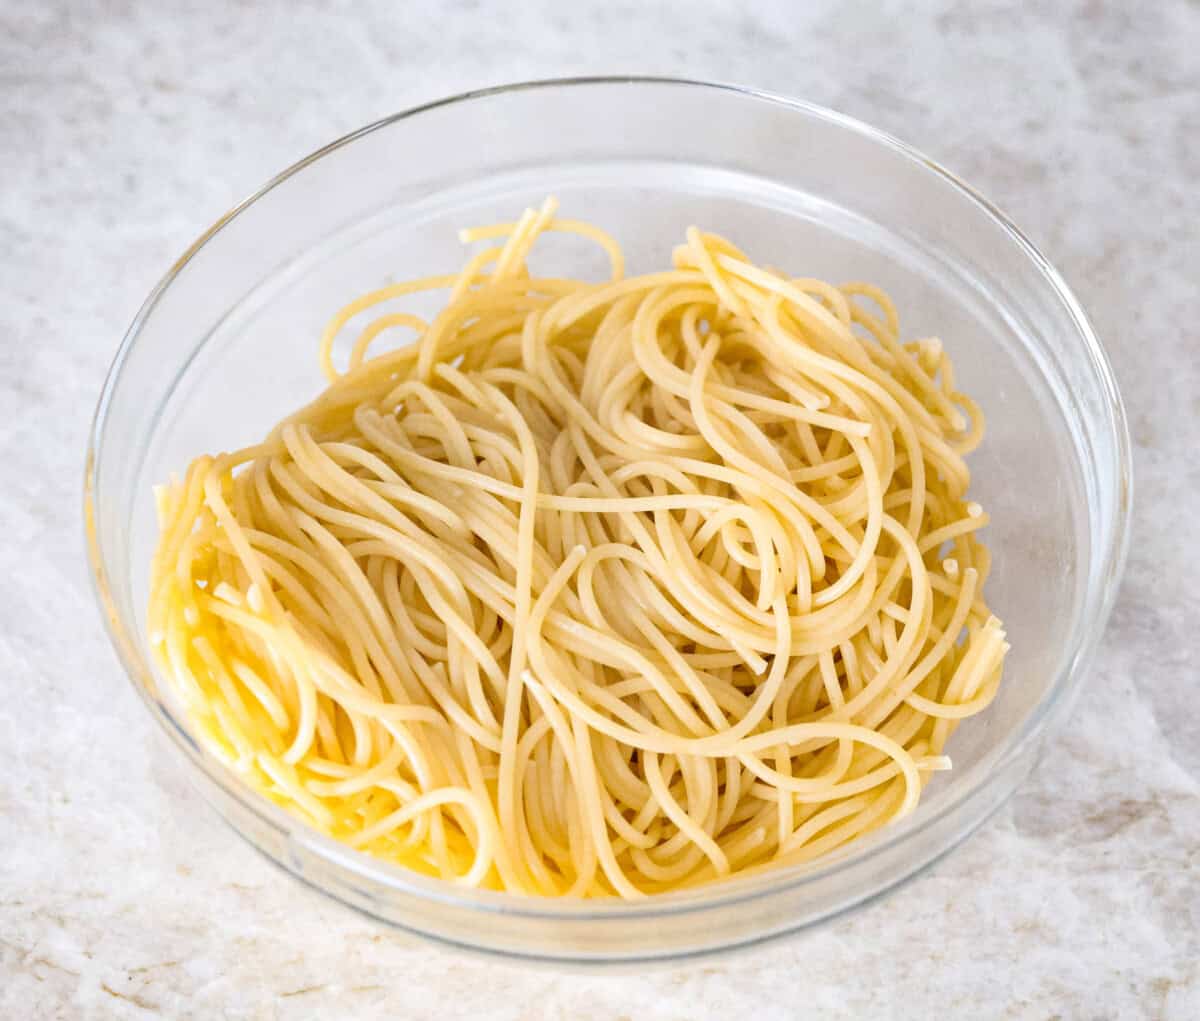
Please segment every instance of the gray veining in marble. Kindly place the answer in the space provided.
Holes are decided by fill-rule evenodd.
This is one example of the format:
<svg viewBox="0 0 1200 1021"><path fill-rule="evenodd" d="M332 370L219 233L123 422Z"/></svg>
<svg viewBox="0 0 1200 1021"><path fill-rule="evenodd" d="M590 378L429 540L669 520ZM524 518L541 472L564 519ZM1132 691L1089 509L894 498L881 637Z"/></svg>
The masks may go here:
<svg viewBox="0 0 1200 1021"><path fill-rule="evenodd" d="M882 3L526 3L511 11L484 3L165 3L0 1L0 574L0 749L0 1016L7 1018L615 1018L840 1017L1200 1018L1200 1006L1200 509L1200 198L1200 8L1193 2ZM1046 751L1046 766L998 816L941 865L881 903L818 931L732 959L614 976L527 970L450 954L385 931L295 885L234 839L188 787L123 678L92 606L80 544L79 487L88 417L118 339L149 288L196 233L269 176L331 138L415 102L502 80L632 70L735 80L815 100L903 136L976 184L1027 230L1073 284L1107 343L1130 410L1139 493L1127 581L1075 725Z"/></svg>

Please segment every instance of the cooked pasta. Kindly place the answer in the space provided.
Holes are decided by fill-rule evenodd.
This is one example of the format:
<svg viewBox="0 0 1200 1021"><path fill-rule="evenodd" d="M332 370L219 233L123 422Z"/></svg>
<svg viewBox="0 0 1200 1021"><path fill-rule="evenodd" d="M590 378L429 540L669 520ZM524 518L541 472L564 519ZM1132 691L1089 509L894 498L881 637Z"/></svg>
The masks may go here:
<svg viewBox="0 0 1200 1021"><path fill-rule="evenodd" d="M989 518L969 496L965 455L982 439L982 414L956 386L949 356L937 339L901 341L896 311L883 291L864 283L834 285L757 266L728 240L691 228L664 271L626 277L620 247L595 226L560 218L551 199L515 222L463 231L463 242L483 244L458 273L384 287L357 298L334 317L319 345L328 388L253 447L194 460L183 478L157 490L161 537L153 563L149 621L154 652L205 745L262 794L347 845L429 876L527 895L636 898L818 858L912 812L933 772L950 768L944 745L960 720L987 707L1000 682L1006 635L982 598L990 557L976 535ZM532 274L527 257L539 236L557 230L596 241L611 260L611 279L600 283ZM396 306L419 291L445 291L445 306L427 321ZM382 339L416 340L371 353Z"/></svg>

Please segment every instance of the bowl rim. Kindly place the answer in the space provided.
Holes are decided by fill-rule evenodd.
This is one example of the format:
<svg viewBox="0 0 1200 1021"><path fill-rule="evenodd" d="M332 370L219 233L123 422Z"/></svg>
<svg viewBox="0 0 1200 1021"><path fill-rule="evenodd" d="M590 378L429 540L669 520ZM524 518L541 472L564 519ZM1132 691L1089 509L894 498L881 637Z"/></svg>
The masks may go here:
<svg viewBox="0 0 1200 1021"><path fill-rule="evenodd" d="M989 780L1035 744L1072 700L1112 610L1128 550L1132 492L1131 446L1126 415L1110 362L1082 306L1054 266L997 206L953 173L903 141L860 120L804 100L733 83L667 76L620 74L537 79L473 89L408 108L354 130L310 153L273 177L215 221L174 262L150 292L123 337L104 381L90 425L84 472L83 519L91 585L109 638L128 678L148 710L177 747L205 777L261 821L331 863L381 885L431 902L535 921L592 921L665 917L746 903L824 880L909 841L958 810L988 787ZM639 902L527 898L503 892L459 887L362 854L319 832L252 791L199 746L178 720L137 677L154 678L153 671L138 652L112 597L94 517L94 484L109 407L125 361L163 295L197 253L248 207L312 164L363 137L407 119L445 107L504 94L616 85L683 87L729 93L750 101L769 103L867 138L931 172L972 204L1016 244L1064 306L1104 395L1103 422L1111 442L1112 493L1106 506L1097 508L1109 526L1104 547L1092 550L1089 576L1072 639L1064 645L1063 664L1044 696L996 754L991 770L956 792L915 827L913 817L887 827L852 850L822 864L808 864L702 886L682 893L661 895ZM752 937L741 943L761 941L836 915L879 896L918 873L953 848L1007 800L1007 795L917 864L820 916L774 933ZM412 929L423 936L454 945L463 945L438 934ZM545 957L522 951L497 951L512 957ZM310 886L313 881L278 861ZM343 901L337 894L318 885L321 891Z"/></svg>

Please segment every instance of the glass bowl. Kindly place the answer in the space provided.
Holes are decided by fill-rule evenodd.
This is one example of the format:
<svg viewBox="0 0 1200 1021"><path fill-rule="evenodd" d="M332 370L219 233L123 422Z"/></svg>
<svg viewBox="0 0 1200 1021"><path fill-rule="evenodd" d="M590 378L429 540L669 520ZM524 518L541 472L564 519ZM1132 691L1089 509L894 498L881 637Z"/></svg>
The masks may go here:
<svg viewBox="0 0 1200 1021"><path fill-rule="evenodd" d="M727 948L811 926L899 885L961 841L1007 798L1036 762L1040 746L1073 702L1112 604L1126 545L1130 495L1130 455L1125 419L1108 362L1086 317L1057 272L995 208L931 160L868 126L812 105L721 85L658 79L610 78L529 83L474 92L392 116L333 143L287 170L213 226L179 259L146 301L120 347L98 403L87 462L85 516L97 594L115 647L137 691L180 753L184 768L232 827L282 868L329 895L391 925L456 945L521 957L594 962L673 957ZM975 495L993 515L985 536L995 555L988 600L1005 622L1012 645L1000 694L987 712L964 723L948 747L956 768L935 778L914 815L819 862L638 903L540 900L453 886L371 859L324 837L246 788L200 746L149 662L145 619L149 562L157 535L151 487L198 455L250 443L323 386L316 358L318 336L328 316L352 296L391 280L456 270L463 257L456 228L508 219L553 192L565 214L601 224L623 242L633 273L663 266L690 223L729 237L759 262L830 280L866 279L884 287L897 302L904 337L940 335L954 359L964 389L980 402L989 421L985 443L971 459ZM604 269L568 244L549 251L559 273L600 274Z"/></svg>

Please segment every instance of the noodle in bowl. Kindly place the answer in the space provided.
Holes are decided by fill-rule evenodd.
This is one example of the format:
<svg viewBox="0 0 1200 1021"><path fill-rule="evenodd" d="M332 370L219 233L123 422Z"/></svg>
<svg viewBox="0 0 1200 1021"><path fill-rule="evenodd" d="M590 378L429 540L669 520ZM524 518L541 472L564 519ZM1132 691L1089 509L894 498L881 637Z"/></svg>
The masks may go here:
<svg viewBox="0 0 1200 1021"><path fill-rule="evenodd" d="M912 811L930 774L951 767L943 746L958 721L987 707L998 688L1007 641L982 597L990 558L975 536L988 518L968 496L964 455L982 439L982 414L956 387L949 355L937 339L901 342L896 309L877 287L792 278L756 266L729 241L691 229L668 271L626 278L619 246L594 226L557 218L552 199L515 222L463 232L464 240L490 242L455 275L390 286L352 301L329 325L320 352L330 388L251 449L195 460L182 480L159 491L163 538L155 563L149 615L158 657L210 747L259 791L350 846L444 879L534 895L635 898L814 858ZM613 272L606 284L530 275L526 256L543 231L579 232L604 246ZM337 334L381 304L429 288L448 290L446 307L429 323L405 311L380 314L360 329L343 376L332 363ZM416 330L417 344L369 358L370 344L390 329Z"/></svg>

